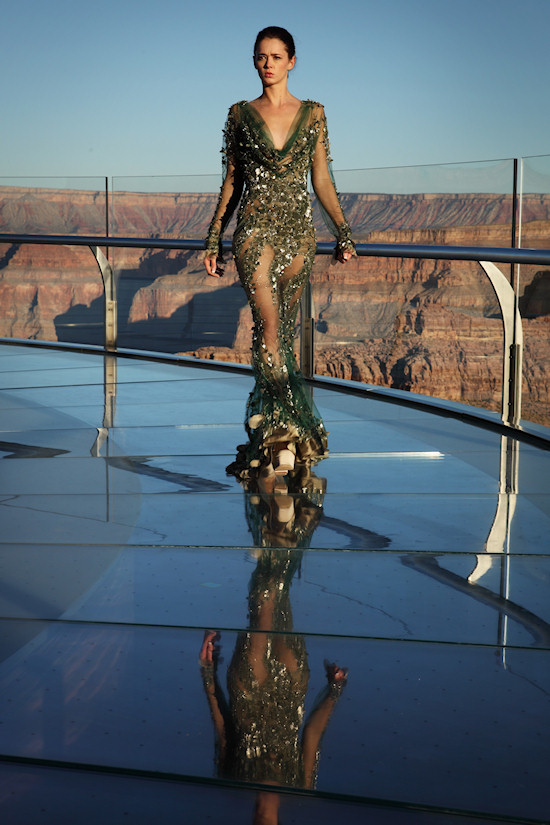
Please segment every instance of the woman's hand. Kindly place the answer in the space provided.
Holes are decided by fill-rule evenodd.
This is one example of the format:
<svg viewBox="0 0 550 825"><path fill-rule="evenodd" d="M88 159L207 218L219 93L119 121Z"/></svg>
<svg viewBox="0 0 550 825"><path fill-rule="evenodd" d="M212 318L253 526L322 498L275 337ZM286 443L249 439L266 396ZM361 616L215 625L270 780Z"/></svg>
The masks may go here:
<svg viewBox="0 0 550 825"><path fill-rule="evenodd" d="M341 263L347 263L350 259L356 255L355 244L350 240L347 239L338 241L335 247L334 256L335 261Z"/></svg>
<svg viewBox="0 0 550 825"><path fill-rule="evenodd" d="M204 636L200 652L200 662L202 666L213 664L219 655L219 643L220 635L218 631L210 630L206 630Z"/></svg>
<svg viewBox="0 0 550 825"><path fill-rule="evenodd" d="M341 263L345 263L350 260L353 256L352 252L348 250L340 250L337 255L337 260Z"/></svg>
<svg viewBox="0 0 550 825"><path fill-rule="evenodd" d="M346 684L348 673L348 669L339 667L336 663L329 663L325 660L325 667L327 679L330 684Z"/></svg>
<svg viewBox="0 0 550 825"><path fill-rule="evenodd" d="M216 255L209 255L204 258L204 264L207 272L210 276L218 278L223 276L224 268L222 263Z"/></svg>

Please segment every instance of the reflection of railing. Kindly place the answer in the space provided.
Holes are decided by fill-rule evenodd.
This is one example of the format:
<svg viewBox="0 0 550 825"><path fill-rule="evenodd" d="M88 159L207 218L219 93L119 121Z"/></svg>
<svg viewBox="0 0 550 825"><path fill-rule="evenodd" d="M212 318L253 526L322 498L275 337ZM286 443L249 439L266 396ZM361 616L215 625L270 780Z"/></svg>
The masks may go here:
<svg viewBox="0 0 550 825"><path fill-rule="evenodd" d="M499 304L504 326L503 381L501 407L502 423L515 428L519 425L521 410L521 373L523 340L521 319L516 296L508 280L498 268L496 263L549 265L550 261L550 249L518 249L495 247L475 247L398 244L357 244L358 256L477 261L489 279ZM102 248L113 247L200 251L204 241L191 239L162 239L59 235L29 235L8 233L0 235L0 243L13 244L36 244L86 246L92 250L100 269L105 291L105 347L109 352L117 349L117 308L116 285L111 266ZM303 297L302 314L301 366L305 376L311 378L314 374L314 328L311 293L309 288ZM318 243L318 254L333 254L333 243ZM231 243L227 241L223 244L228 250Z"/></svg>

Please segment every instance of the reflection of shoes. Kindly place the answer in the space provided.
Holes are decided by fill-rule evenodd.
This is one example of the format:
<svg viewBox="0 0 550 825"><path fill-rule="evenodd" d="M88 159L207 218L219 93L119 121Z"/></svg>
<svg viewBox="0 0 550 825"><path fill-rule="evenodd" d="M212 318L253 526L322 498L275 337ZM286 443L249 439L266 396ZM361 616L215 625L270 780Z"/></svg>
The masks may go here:
<svg viewBox="0 0 550 825"><path fill-rule="evenodd" d="M273 490L274 494L271 504L271 514L279 524L287 525L295 516L295 509L293 496L289 494L288 487L285 479L280 475L275 475L275 481Z"/></svg>
<svg viewBox="0 0 550 825"><path fill-rule="evenodd" d="M289 495L287 484L281 475L276 474L271 463L261 470L258 476L257 483L258 491L268 506L269 508L269 518L266 513L263 520L267 522L268 518L273 519L280 524L288 524L295 515L294 500L293 496ZM254 503L251 496L251 503Z"/></svg>
<svg viewBox="0 0 550 825"><path fill-rule="evenodd" d="M276 474L283 475L293 470L295 465L295 448L293 444L289 444L287 448L279 450L275 458L274 468Z"/></svg>
<svg viewBox="0 0 550 825"><path fill-rule="evenodd" d="M287 495L277 494L274 498L273 506L275 516L278 522L282 524L287 524L293 517L295 513L294 508L294 500L292 496Z"/></svg>
<svg viewBox="0 0 550 825"><path fill-rule="evenodd" d="M281 496L282 495L287 496L288 492L288 486L284 478L280 475L276 474L273 488L273 492L277 495Z"/></svg>
<svg viewBox="0 0 550 825"><path fill-rule="evenodd" d="M258 475L257 481L258 489L262 494L273 494L276 478L272 463L262 468Z"/></svg>

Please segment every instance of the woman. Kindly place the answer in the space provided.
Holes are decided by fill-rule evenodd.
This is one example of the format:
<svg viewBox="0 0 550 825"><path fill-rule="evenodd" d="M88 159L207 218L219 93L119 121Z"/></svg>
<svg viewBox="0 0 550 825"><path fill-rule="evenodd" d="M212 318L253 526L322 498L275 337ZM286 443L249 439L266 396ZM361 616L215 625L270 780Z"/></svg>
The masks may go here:
<svg viewBox="0 0 550 825"><path fill-rule="evenodd" d="M341 208L330 173L328 136L323 106L312 101L301 101L289 93L286 80L296 61L293 37L283 28L271 27L261 30L256 39L253 59L263 87L261 96L251 102L243 101L231 106L224 132L224 180L206 243L205 266L209 276L218 277L224 272L220 238L240 199L233 250L239 276L252 309L254 325L252 354L256 383L247 403L246 426L250 443L240 447L236 462L227 469L242 479L286 474L297 463L310 464L326 455L326 432L297 367L293 349L294 327L302 290L310 275L316 248L307 178L311 170L313 187L337 240L336 259L344 263L355 253L350 230Z"/></svg>

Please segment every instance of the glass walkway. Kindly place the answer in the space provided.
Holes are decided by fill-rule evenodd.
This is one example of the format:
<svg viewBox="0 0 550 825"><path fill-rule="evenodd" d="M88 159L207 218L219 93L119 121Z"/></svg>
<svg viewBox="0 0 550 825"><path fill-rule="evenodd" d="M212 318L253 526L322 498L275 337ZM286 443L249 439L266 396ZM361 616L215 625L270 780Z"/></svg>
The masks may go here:
<svg viewBox="0 0 550 825"><path fill-rule="evenodd" d="M245 434L241 423L252 376L230 368L0 343L0 617L0 797L3 823L176 823L425 823L548 822L550 747L550 452L532 441L506 437L496 428L406 404L322 387L313 392L329 433L330 456L309 472L293 473L283 491L247 490L225 472Z"/></svg>

